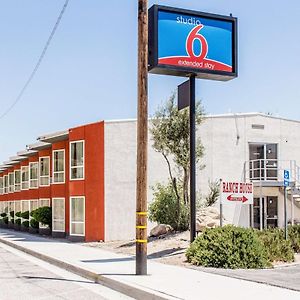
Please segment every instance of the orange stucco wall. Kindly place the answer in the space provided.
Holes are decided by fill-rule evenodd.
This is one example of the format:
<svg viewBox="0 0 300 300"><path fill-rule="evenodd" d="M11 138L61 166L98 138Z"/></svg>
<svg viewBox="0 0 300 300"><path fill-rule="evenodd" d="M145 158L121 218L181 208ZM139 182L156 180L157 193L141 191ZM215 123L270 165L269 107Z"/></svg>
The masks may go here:
<svg viewBox="0 0 300 300"><path fill-rule="evenodd" d="M69 142L73 141L84 140L85 164L85 169L84 180L76 180L74 181L70 180L69 187L70 196L85 196L85 241L91 241L104 240L104 192L104 122L100 122L70 129L69 134Z"/></svg>

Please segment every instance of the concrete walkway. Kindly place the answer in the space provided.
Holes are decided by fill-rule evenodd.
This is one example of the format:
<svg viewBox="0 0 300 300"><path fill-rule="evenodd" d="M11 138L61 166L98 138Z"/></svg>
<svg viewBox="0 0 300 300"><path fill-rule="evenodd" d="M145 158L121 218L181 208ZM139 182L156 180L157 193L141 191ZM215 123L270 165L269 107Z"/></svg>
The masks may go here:
<svg viewBox="0 0 300 300"><path fill-rule="evenodd" d="M272 298L272 300L280 300L284 299L295 300L300 300L300 293L295 291L238 279L208 273L176 266L172 266L149 261L148 264L148 276L135 276L135 262L134 257L117 254L98 249L88 247L78 244L70 243L64 240L56 240L14 231L10 230L0 229L0 242L7 244L32 255L85 277L96 281L136 299L208 299L212 300L217 299L239 299L247 300Z"/></svg>

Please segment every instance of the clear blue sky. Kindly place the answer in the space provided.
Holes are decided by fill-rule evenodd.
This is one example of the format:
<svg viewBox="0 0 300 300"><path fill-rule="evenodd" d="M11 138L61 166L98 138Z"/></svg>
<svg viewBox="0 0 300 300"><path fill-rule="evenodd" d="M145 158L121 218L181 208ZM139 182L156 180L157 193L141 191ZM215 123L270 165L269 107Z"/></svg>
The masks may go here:
<svg viewBox="0 0 300 300"><path fill-rule="evenodd" d="M26 144L33 143L38 135L86 123L104 119L136 118L137 64L137 0L90 0L86 1L70 0L68 8L43 62L36 76L20 102L4 119L0 120L0 163L24 148ZM299 101L300 97L300 40L299 36L300 20L300 2L295 0L283 2L278 0L226 1L173 0L149 1L149 6L155 3L227 15L231 13L239 19L239 78L226 83L201 80L197 80L197 98L202 100L207 113L246 112L256 111L269 112L290 118L300 119ZM1 39L0 56L0 115L15 98L29 75L46 41L65 0L0 0L0 35ZM153 113L158 104L169 96L184 79L178 77L149 75L149 113Z"/></svg>

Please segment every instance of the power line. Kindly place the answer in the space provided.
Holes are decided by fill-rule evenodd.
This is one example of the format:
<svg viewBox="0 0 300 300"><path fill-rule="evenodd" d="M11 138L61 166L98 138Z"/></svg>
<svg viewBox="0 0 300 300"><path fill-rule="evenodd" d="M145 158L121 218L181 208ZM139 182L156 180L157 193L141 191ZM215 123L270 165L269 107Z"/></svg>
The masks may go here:
<svg viewBox="0 0 300 300"><path fill-rule="evenodd" d="M64 13L68 5L69 1L70 0L66 0L58 17L49 37L36 64L34 68L17 97L16 98L8 108L7 110L3 112L0 116L0 119L4 118L15 106L21 99L24 93L34 77L40 66L49 46L53 38L61 20Z"/></svg>

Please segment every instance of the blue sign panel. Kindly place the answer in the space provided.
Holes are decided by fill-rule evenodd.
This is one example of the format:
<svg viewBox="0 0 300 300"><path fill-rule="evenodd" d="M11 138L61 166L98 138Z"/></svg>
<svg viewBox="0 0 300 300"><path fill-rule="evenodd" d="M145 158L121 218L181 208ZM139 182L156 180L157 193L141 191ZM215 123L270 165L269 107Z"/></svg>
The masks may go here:
<svg viewBox="0 0 300 300"><path fill-rule="evenodd" d="M291 173L287 170L284 170L284 186L289 186L290 174Z"/></svg>
<svg viewBox="0 0 300 300"><path fill-rule="evenodd" d="M290 179L290 175L288 170L284 170L284 179L288 179L286 180Z"/></svg>
<svg viewBox="0 0 300 300"><path fill-rule="evenodd" d="M154 5L149 12L149 71L153 73L166 74L184 76L194 73L198 77L203 78L223 80L228 80L237 76L236 35L236 18L178 9Z"/></svg>

